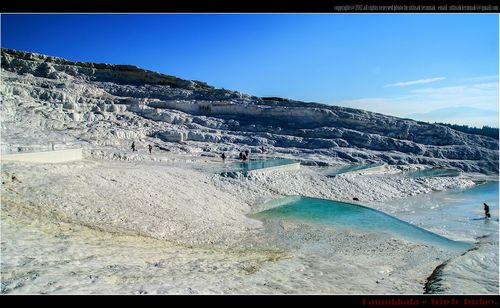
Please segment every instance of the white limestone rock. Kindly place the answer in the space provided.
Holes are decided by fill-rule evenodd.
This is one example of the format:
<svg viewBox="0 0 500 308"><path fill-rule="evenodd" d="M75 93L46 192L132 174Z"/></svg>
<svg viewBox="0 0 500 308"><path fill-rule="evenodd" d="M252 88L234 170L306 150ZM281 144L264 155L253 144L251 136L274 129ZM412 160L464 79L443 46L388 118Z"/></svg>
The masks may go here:
<svg viewBox="0 0 500 308"><path fill-rule="evenodd" d="M457 168L469 172L498 173L498 140L484 136L465 134L444 126L424 123L355 109L274 98L261 98L223 89L217 89L199 81L191 81L138 68L134 66L76 62L54 57L2 48L2 82L0 88L2 99L2 136L9 136L15 129L27 132L57 130L70 139L113 144L117 140L145 138L165 148L174 147L181 142L186 149L198 149L201 143L212 144L208 148L218 151L223 148L237 152L244 148L260 153L260 147L271 149L276 156L293 155L293 158L315 164L382 162L401 165L412 164Z"/></svg>

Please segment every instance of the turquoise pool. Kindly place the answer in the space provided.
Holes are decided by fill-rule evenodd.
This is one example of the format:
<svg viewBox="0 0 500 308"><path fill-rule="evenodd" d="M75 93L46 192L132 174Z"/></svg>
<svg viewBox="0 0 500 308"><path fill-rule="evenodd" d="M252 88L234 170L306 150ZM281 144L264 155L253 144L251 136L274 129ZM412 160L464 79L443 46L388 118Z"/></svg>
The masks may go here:
<svg viewBox="0 0 500 308"><path fill-rule="evenodd" d="M260 159L258 160L252 160L243 162L231 163L228 167L233 170L244 172L244 173L250 171L260 169L285 165L290 164L297 163L296 161L289 159Z"/></svg>
<svg viewBox="0 0 500 308"><path fill-rule="evenodd" d="M419 177L445 177L443 176L455 177L460 175L460 171L453 169L439 169L435 168L437 169L428 169L405 172L405 176L414 178Z"/></svg>
<svg viewBox="0 0 500 308"><path fill-rule="evenodd" d="M464 250L471 248L473 244L462 242L454 241L411 224L376 210L363 206L347 203L321 199L297 196L283 199L282 204L274 208L254 214L255 218L266 218L296 220L337 227L348 229L354 229L366 232L381 232L393 234L409 240L453 249Z"/></svg>

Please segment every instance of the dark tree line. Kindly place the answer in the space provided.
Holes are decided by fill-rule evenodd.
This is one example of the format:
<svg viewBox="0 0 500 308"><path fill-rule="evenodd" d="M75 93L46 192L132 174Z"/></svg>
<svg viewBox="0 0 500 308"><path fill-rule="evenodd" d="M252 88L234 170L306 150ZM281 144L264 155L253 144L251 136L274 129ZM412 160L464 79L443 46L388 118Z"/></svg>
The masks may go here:
<svg viewBox="0 0 500 308"><path fill-rule="evenodd" d="M499 138L499 128L495 128L487 126L483 126L482 128L472 127L467 126L469 125L459 125L455 124L439 123L434 123L441 125L449 127L458 131L470 134L481 135L490 137L494 138L498 140Z"/></svg>

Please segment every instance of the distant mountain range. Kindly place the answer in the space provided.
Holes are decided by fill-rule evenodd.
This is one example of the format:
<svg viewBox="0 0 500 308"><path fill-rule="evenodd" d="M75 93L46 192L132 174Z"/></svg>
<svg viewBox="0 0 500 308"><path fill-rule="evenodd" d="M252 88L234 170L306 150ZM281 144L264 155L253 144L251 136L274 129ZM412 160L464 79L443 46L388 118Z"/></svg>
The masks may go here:
<svg viewBox="0 0 500 308"><path fill-rule="evenodd" d="M406 116L408 118L409 118L421 121L431 122L441 122L453 124L464 124L465 122L460 121L461 119L465 120L469 119L474 118L482 119L484 124L481 124L478 119L476 126L483 127L481 126L486 125L494 127L498 127L499 111L493 110L482 109L471 107L449 107L434 110L426 113L413 113Z"/></svg>

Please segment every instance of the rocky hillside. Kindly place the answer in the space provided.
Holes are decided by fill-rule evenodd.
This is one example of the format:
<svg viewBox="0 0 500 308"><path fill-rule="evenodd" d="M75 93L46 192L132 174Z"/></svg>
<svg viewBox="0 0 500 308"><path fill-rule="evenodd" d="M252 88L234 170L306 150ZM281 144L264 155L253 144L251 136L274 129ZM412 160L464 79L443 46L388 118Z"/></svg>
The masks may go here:
<svg viewBox="0 0 500 308"><path fill-rule="evenodd" d="M275 98L261 98L223 89L217 89L199 81L192 81L141 69L135 66L74 62L59 58L8 49L1 49L2 153L28 149L42 149L51 145L61 146L78 143L89 149L105 146L121 148L129 147L132 141L139 143L152 142L159 148L180 152L193 152L205 155L235 154L242 149L259 152L261 146L278 156L292 156L305 163L324 165L341 162L385 162L391 164L406 164L410 163L459 168L463 170L487 173L498 172L498 141L489 137L467 134L439 125L430 124L354 109Z"/></svg>

